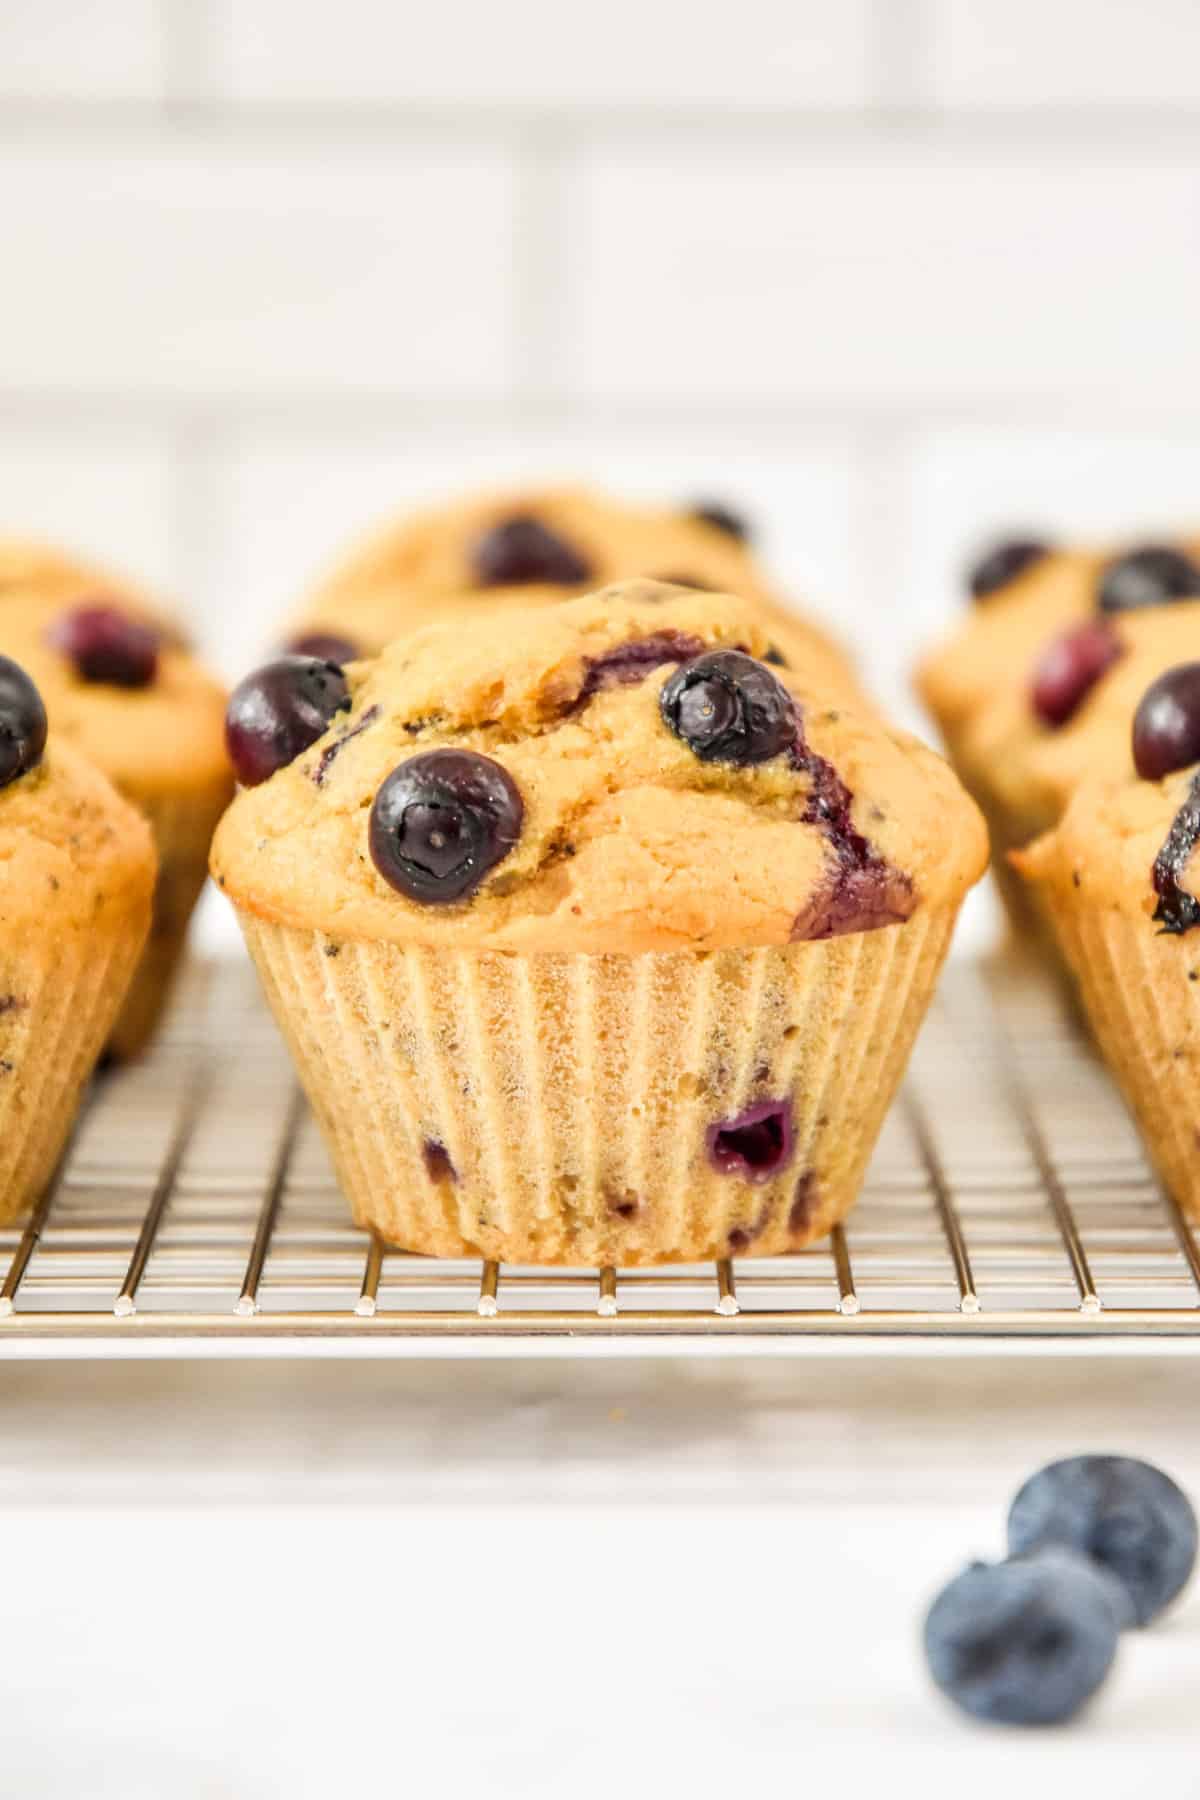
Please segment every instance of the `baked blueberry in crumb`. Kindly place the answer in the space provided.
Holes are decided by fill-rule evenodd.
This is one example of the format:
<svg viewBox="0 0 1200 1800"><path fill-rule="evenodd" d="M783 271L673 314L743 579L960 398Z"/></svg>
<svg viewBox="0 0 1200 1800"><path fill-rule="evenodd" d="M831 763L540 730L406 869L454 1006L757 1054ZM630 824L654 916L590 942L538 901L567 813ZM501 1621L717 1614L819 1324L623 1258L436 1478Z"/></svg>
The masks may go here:
<svg viewBox="0 0 1200 1800"><path fill-rule="evenodd" d="M447 1180L453 1182L457 1181L457 1172L446 1148L438 1139L425 1138L422 1145L422 1157L426 1171L431 1180L437 1182Z"/></svg>
<svg viewBox="0 0 1200 1800"><path fill-rule="evenodd" d="M226 715L226 744L237 778L245 787L256 786L287 765L324 734L333 718L351 705L345 674L338 663L311 657L285 655L249 674L232 692Z"/></svg>
<svg viewBox="0 0 1200 1800"><path fill-rule="evenodd" d="M766 762L794 745L798 728L793 697L768 667L752 657L735 650L716 650L697 657L680 668L665 684L660 695L660 712L669 729L701 760L745 766Z"/></svg>
<svg viewBox="0 0 1200 1800"><path fill-rule="evenodd" d="M1200 924L1200 900L1182 884L1193 852L1200 837L1200 774L1192 777L1186 798L1174 817L1167 837L1153 864L1151 876L1153 889L1159 898L1152 918L1169 935L1180 935Z"/></svg>
<svg viewBox="0 0 1200 1800"><path fill-rule="evenodd" d="M1053 730L1063 726L1073 717L1098 681L1124 653L1124 647L1110 626L1102 620L1091 620L1055 638L1043 651L1033 669L1031 696L1033 710L1042 723Z"/></svg>
<svg viewBox="0 0 1200 1800"><path fill-rule="evenodd" d="M769 665L786 668L790 666L782 651L776 645L770 644L764 654L763 661Z"/></svg>
<svg viewBox="0 0 1200 1800"><path fill-rule="evenodd" d="M979 556L968 571L967 580L970 593L975 600L983 600L1002 590L1051 553L1051 546L1043 540L1033 537L1019 537L995 543Z"/></svg>
<svg viewBox="0 0 1200 1800"><path fill-rule="evenodd" d="M765 1182L776 1176L790 1161L794 1147L794 1132L790 1104L785 1101L762 1101L749 1106L735 1116L709 1126L706 1133L706 1146L710 1162L719 1173L736 1175L755 1183Z"/></svg>
<svg viewBox="0 0 1200 1800"><path fill-rule="evenodd" d="M589 562L567 542L532 515L515 515L492 526L474 545L472 560L476 581L481 587L539 584L575 586L587 581L592 572Z"/></svg>
<svg viewBox="0 0 1200 1800"><path fill-rule="evenodd" d="M520 794L506 771L495 761L475 752L445 748L416 755L394 769L378 790L369 817L369 847L373 862L384 880L408 898L428 905L457 901L475 890L488 872L507 856L520 837L524 811Z"/></svg>
<svg viewBox="0 0 1200 1800"><path fill-rule="evenodd" d="M690 516L713 527L738 542L748 543L753 535L746 517L727 504L713 500L701 500L691 507Z"/></svg>
<svg viewBox="0 0 1200 1800"><path fill-rule="evenodd" d="M1098 610L1109 613L1160 605L1184 599L1200 597L1200 567L1184 552L1172 546L1152 544L1139 547L1110 562L1102 574L1097 594Z"/></svg>
<svg viewBox="0 0 1200 1800"><path fill-rule="evenodd" d="M0 655L0 788L7 786L41 763L47 737L47 715L39 692L25 671L9 658Z"/></svg>
<svg viewBox="0 0 1200 1800"><path fill-rule="evenodd" d="M286 653L315 658L336 663L341 666L356 660L364 653L355 641L337 633L316 630L297 635L286 646Z"/></svg>
<svg viewBox="0 0 1200 1800"><path fill-rule="evenodd" d="M1132 748L1136 771L1142 779L1155 780L1200 760L1200 661L1178 665L1158 677L1147 690L1139 705L1133 721Z"/></svg>
<svg viewBox="0 0 1200 1800"><path fill-rule="evenodd" d="M88 603L77 606L54 621L46 634L50 643L71 662L79 678L87 682L137 689L149 686L156 677L160 640L158 632L110 604Z"/></svg>
<svg viewBox="0 0 1200 1800"><path fill-rule="evenodd" d="M812 1170L803 1173L797 1181L787 1221L789 1233L795 1237L808 1230L815 1215L818 1198L816 1178Z"/></svg>

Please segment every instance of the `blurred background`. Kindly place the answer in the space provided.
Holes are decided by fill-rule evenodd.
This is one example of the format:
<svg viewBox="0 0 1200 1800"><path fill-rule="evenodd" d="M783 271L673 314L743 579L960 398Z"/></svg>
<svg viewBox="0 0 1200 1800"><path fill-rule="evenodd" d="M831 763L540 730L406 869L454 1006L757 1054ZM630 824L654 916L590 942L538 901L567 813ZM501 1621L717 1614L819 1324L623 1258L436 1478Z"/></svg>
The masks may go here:
<svg viewBox="0 0 1200 1800"><path fill-rule="evenodd" d="M904 677L914 649L957 609L962 557L994 525L1106 534L1200 520L1200 11L1194 0L743 0L731 14L679 0L402 4L344 0L335 9L271 0L9 0L0 11L0 196L7 236L0 296L0 527L44 532L153 578L181 597L210 655L232 674L257 653L299 588L363 524L403 502L516 475L584 475L645 496L725 495L752 514L780 575L858 641L877 686L911 718Z"/></svg>

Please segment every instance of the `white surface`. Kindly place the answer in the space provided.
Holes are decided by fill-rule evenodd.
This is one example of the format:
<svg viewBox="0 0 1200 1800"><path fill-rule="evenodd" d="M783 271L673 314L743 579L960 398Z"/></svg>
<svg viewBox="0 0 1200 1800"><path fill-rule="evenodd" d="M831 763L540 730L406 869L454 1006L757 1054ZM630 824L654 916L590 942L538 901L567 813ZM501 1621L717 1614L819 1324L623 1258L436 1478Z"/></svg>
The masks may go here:
<svg viewBox="0 0 1200 1800"><path fill-rule="evenodd" d="M1005 1501L1032 1466L1075 1448L1116 1448L1155 1456L1197 1490L1200 1466L1193 1425L1200 1386L1199 1363L947 1365L932 1359L847 1368L812 1356L788 1366L485 1366L6 1370L0 1397L0 1495L7 1540L4 1671L6 1784L24 1796L315 1798L338 1792L585 1796L630 1792L949 1792L958 1783L978 1800L1073 1787L1104 1800L1191 1790L1200 1653L1200 1592L1161 1629L1126 1642L1114 1677L1088 1719L1070 1732L992 1733L960 1723L927 1687L915 1642L923 1608L940 1582L969 1556L999 1551Z"/></svg>
<svg viewBox="0 0 1200 1800"><path fill-rule="evenodd" d="M1088 105L1185 104L1195 101L1197 12L1194 0L1048 0L927 0L923 9L928 53L928 92L941 104L954 107Z"/></svg>

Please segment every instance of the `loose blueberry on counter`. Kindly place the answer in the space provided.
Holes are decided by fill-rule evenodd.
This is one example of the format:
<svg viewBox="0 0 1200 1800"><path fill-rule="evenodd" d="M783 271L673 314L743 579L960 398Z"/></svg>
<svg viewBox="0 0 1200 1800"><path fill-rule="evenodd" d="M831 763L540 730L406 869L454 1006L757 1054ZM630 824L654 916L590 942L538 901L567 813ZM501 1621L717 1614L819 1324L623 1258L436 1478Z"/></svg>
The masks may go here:
<svg viewBox="0 0 1200 1800"><path fill-rule="evenodd" d="M285 654L251 673L234 689L227 708L225 732L227 748L238 780L245 786L256 786L290 763L321 736L337 713L349 708L351 701L343 670L336 662L310 657Z"/></svg>
<svg viewBox="0 0 1200 1800"><path fill-rule="evenodd" d="M1132 736L1132 752L1137 773L1142 779L1155 780L1200 760L1200 662L1179 665L1165 672L1152 683L1141 700L1134 718Z"/></svg>
<svg viewBox="0 0 1200 1800"><path fill-rule="evenodd" d="M516 515L495 524L475 544L472 559L477 583L482 587L539 584L574 586L586 582L591 574L590 565L573 547L532 515Z"/></svg>
<svg viewBox="0 0 1200 1800"><path fill-rule="evenodd" d="M1194 1570L1197 1554L1197 1517L1186 1495L1164 1472L1138 1459L1111 1455L1081 1455L1053 1463L1030 1478L1015 1497L1008 1519L1009 1554L1024 1556L1056 1546L1088 1557L1121 1585L1137 1623L1143 1626L1159 1615L1181 1592Z"/></svg>
<svg viewBox="0 0 1200 1800"><path fill-rule="evenodd" d="M1101 677L1124 653L1124 647L1110 626L1102 620L1091 620L1066 632L1051 642L1042 653L1034 667L1031 690L1032 707L1042 723L1051 728L1060 728L1072 718Z"/></svg>
<svg viewBox="0 0 1200 1800"><path fill-rule="evenodd" d="M1184 599L1200 597L1200 567L1185 553L1170 545L1145 545L1130 551L1108 564L1102 575L1097 595L1097 607L1102 612L1116 612L1163 604Z"/></svg>
<svg viewBox="0 0 1200 1800"><path fill-rule="evenodd" d="M47 716L40 694L31 679L20 666L7 657L0 655L0 788L6 787L39 764L44 752L47 735Z"/></svg>
<svg viewBox="0 0 1200 1800"><path fill-rule="evenodd" d="M748 522L743 515L722 502L702 499L690 508L690 516L711 526L739 542L749 543L752 533Z"/></svg>
<svg viewBox="0 0 1200 1800"><path fill-rule="evenodd" d="M523 802L508 773L493 760L475 752L443 748L414 756L394 769L379 788L369 816L369 848L377 870L388 883L410 899L431 905L454 901L470 893L519 841L523 818Z"/></svg>
<svg viewBox="0 0 1200 1800"><path fill-rule="evenodd" d="M705 653L682 666L664 685L660 697L660 712L669 729L702 761L722 762L745 766L762 763L795 746L798 724L792 696L767 666L740 651L722 650Z"/></svg>
<svg viewBox="0 0 1200 1800"><path fill-rule="evenodd" d="M1120 1635L1119 1606L1110 1581L1081 1556L1063 1552L997 1564L973 1563L946 1586L934 1602L925 1620L924 1649L935 1684L962 1710L983 1721L1016 1725L1052 1725L1071 1719L1098 1689L1111 1669Z"/></svg>
<svg viewBox="0 0 1200 1800"><path fill-rule="evenodd" d="M1052 545L1042 540L1030 537L1005 540L990 546L970 567L967 577L968 588L973 598L978 601L986 599L1009 585L1034 565L1052 553Z"/></svg>
<svg viewBox="0 0 1200 1800"><path fill-rule="evenodd" d="M157 631L109 604L88 603L76 607L56 620L46 633L50 643L72 663L79 677L88 682L137 689L151 685L157 672L160 637Z"/></svg>
<svg viewBox="0 0 1200 1800"><path fill-rule="evenodd" d="M305 656L342 665L358 659L363 653L359 645L353 640L336 633L317 630L297 635L286 644L286 653Z"/></svg>

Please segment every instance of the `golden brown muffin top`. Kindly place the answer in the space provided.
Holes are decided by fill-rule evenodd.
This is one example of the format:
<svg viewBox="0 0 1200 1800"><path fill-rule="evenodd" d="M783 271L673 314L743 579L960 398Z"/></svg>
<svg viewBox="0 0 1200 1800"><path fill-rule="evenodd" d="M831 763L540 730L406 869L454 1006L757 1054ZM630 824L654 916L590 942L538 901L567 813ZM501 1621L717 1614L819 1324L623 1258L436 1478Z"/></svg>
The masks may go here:
<svg viewBox="0 0 1200 1800"><path fill-rule="evenodd" d="M427 627L347 671L351 704L307 751L235 801L217 833L211 867L236 903L268 918L346 938L521 951L629 952L775 944L895 923L923 906L956 901L983 870L983 823L945 764L917 741L848 706L820 675L764 664L768 640L759 615L742 600L633 582L545 610L483 620L471 633L453 625ZM470 803L484 820L484 857L501 850L471 889L451 898L418 897L386 878L372 848L378 834L385 861L414 846L435 822L441 836L425 863L447 856L443 777L484 783Z"/></svg>
<svg viewBox="0 0 1200 1800"><path fill-rule="evenodd" d="M1079 784L1090 777L1119 780L1132 775L1131 724L1146 687L1165 669L1192 656L1200 645L1200 600L1196 600L1112 614L1085 627L1111 635L1116 658L1084 694L1075 711L1061 725L1046 724L1034 709L1034 677L1037 655L1021 683L999 693L965 729L959 748L960 767L1012 810L1047 825L1055 822Z"/></svg>
<svg viewBox="0 0 1200 1800"><path fill-rule="evenodd" d="M88 928L109 905L141 899L148 903L155 882L156 860L149 827L134 807L120 797L106 777L75 749L52 734L41 763L0 790L0 931L8 931L32 921L44 921L48 928Z"/></svg>
<svg viewBox="0 0 1200 1800"><path fill-rule="evenodd" d="M105 590L100 594L72 592L68 600L26 589L12 591L0 604L0 650L24 667L40 690L56 738L76 745L124 791L135 799L208 786L229 774L224 744L225 689L168 635L160 636L154 677L146 686L132 687L83 678L74 662L56 643L63 621L81 605L103 605L138 618L137 610Z"/></svg>
<svg viewBox="0 0 1200 1800"><path fill-rule="evenodd" d="M377 531L337 566L307 600L293 626L294 633L321 632L344 635L365 654L375 654L398 635L454 617L551 604L639 576L699 590L736 593L760 607L784 655L827 655L831 676L838 668L852 682L848 654L812 623L801 618L772 589L746 543L697 514L684 510L631 505L586 488L546 488L481 495L409 515Z"/></svg>

